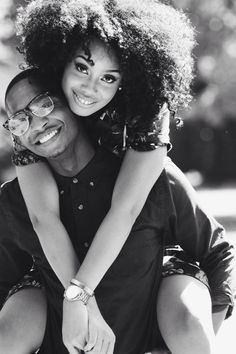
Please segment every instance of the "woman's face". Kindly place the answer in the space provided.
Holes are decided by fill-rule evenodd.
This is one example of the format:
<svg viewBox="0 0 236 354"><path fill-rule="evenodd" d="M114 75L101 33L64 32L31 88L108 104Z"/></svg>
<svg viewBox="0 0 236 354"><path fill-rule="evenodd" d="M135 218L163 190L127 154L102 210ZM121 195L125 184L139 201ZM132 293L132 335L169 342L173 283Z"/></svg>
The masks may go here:
<svg viewBox="0 0 236 354"><path fill-rule="evenodd" d="M89 48L91 56L89 58L82 48L78 48L73 58L66 66L63 74L62 83L62 88L72 111L77 115L82 116L88 116L100 110L110 102L116 93L120 85L122 76L119 67L119 63L114 51L109 48L100 40L95 39L90 42Z"/></svg>

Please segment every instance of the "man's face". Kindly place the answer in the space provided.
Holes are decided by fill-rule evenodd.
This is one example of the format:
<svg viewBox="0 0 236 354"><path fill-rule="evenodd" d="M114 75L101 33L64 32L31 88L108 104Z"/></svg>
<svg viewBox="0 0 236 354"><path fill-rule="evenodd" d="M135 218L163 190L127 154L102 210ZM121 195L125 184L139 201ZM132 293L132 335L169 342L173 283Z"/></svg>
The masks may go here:
<svg viewBox="0 0 236 354"><path fill-rule="evenodd" d="M27 109L27 114L29 114L29 128L24 134L18 137L19 142L26 148L38 155L49 159L52 158L56 158L64 153L74 145L79 133L78 120L71 111L70 111L62 97L57 96L48 94L54 103L54 109L47 116L39 117L31 113ZM21 80L14 85L9 91L6 98L6 109L9 117L27 108L30 102L40 95L48 91L39 80L32 76Z"/></svg>

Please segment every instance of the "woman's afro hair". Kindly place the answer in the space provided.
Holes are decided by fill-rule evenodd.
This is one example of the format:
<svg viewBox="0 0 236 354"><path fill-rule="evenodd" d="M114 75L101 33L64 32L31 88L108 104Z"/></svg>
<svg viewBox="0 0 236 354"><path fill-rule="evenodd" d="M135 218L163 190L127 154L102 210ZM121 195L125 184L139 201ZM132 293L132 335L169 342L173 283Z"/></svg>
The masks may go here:
<svg viewBox="0 0 236 354"><path fill-rule="evenodd" d="M157 113L164 102L168 103L169 109L174 112L179 108L187 105L191 99L190 86L193 76L193 64L192 51L194 44L194 30L185 14L181 11L177 10L166 1L146 0L33 0L26 7L18 9L17 30L21 40L19 51L24 54L27 65L39 67L43 71L54 72L60 78L66 64L72 57L78 47L88 48L89 41L95 36L109 45L116 53L120 61L121 69L123 73L122 92L123 105L129 113L144 116L147 120Z"/></svg>

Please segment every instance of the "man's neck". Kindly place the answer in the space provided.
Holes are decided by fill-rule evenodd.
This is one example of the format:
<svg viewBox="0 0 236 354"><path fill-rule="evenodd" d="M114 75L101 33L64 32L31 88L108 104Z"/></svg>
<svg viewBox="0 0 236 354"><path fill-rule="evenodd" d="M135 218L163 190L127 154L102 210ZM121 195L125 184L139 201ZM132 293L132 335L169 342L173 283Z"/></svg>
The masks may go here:
<svg viewBox="0 0 236 354"><path fill-rule="evenodd" d="M57 173L63 176L71 177L79 173L90 161L93 157L95 153L95 149L89 141L88 139L82 140L78 139L78 141L73 146L68 148L68 150L61 155L54 159L49 159L48 161L53 170Z"/></svg>

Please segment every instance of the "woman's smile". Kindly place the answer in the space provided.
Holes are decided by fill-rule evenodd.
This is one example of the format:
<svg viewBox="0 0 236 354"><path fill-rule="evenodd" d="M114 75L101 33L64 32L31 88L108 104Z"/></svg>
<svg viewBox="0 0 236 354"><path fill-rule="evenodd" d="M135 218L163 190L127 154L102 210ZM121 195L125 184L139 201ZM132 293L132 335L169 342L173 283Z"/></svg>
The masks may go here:
<svg viewBox="0 0 236 354"><path fill-rule="evenodd" d="M97 103L97 101L93 98L84 96L83 94L77 93L77 92L73 90L73 94L75 99L75 102L85 107L88 106L90 106Z"/></svg>

